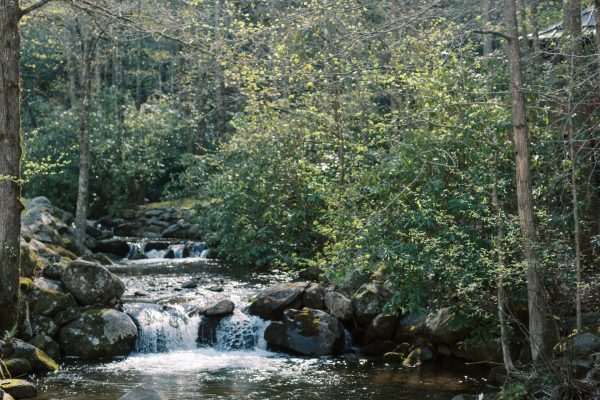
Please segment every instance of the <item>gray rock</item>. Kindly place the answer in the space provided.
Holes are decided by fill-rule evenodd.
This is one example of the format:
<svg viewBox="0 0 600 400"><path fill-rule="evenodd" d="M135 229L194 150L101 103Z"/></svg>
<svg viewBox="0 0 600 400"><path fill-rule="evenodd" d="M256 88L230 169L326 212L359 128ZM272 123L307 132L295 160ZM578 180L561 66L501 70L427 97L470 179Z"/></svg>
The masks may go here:
<svg viewBox="0 0 600 400"><path fill-rule="evenodd" d="M383 355L383 361L390 364L401 364L403 363L405 358L405 354L396 352L388 352Z"/></svg>
<svg viewBox="0 0 600 400"><path fill-rule="evenodd" d="M474 343L467 345L450 344L450 350L453 356L472 362L502 362L502 351L500 343L497 341L491 340L484 342Z"/></svg>
<svg viewBox="0 0 600 400"><path fill-rule="evenodd" d="M196 279L192 279L185 282L181 285L181 288L186 289L193 289L198 287L198 282ZM165 258L167 258L166 256Z"/></svg>
<svg viewBox="0 0 600 400"><path fill-rule="evenodd" d="M377 340L361 348L361 353L365 355L372 356L381 356L389 352L395 352L398 347L398 343L390 340Z"/></svg>
<svg viewBox="0 0 600 400"><path fill-rule="evenodd" d="M326 293L324 300L326 307L330 314L341 320L351 320L354 314L351 300L341 294L337 292L330 291Z"/></svg>
<svg viewBox="0 0 600 400"><path fill-rule="evenodd" d="M28 360L32 366L34 371L39 372L53 372L58 370L58 364L42 350L30 344L18 339L12 339L5 350L5 356L12 358L23 358Z"/></svg>
<svg viewBox="0 0 600 400"><path fill-rule="evenodd" d="M303 295L303 306L309 308L325 310L326 309L325 300L324 302L325 295L325 291L322 286L316 283L310 283L306 289Z"/></svg>
<svg viewBox="0 0 600 400"><path fill-rule="evenodd" d="M151 388L146 387L141 385L137 387L123 396L117 400L166 400L165 396L159 392Z"/></svg>
<svg viewBox="0 0 600 400"><path fill-rule="evenodd" d="M130 250L129 245L125 240L119 239L107 239L105 240L100 240L96 241L95 246L90 249L94 252L107 253L113 254L119 257L124 258L128 255Z"/></svg>
<svg viewBox="0 0 600 400"><path fill-rule="evenodd" d="M302 296L309 283L299 282L297 283L285 283L272 286L264 290L258 295L256 300L249 306L249 313L268 320L280 320L283 316L284 310L292 308L300 308L302 305Z"/></svg>
<svg viewBox="0 0 600 400"><path fill-rule="evenodd" d="M390 293L379 284L373 283L362 285L355 294L352 300L354 311L356 321L361 325L365 326L369 324L376 316L382 312L383 308L390 297Z"/></svg>
<svg viewBox="0 0 600 400"><path fill-rule="evenodd" d="M217 303L208 307L204 311L205 315L210 316L222 316L233 313L235 307L234 303L228 300L222 300Z"/></svg>
<svg viewBox="0 0 600 400"><path fill-rule="evenodd" d="M41 287L34 283L33 288L33 303L34 301L33 313L45 316L52 317L59 312L64 310L70 306L76 305L73 297L69 294Z"/></svg>
<svg viewBox="0 0 600 400"><path fill-rule="evenodd" d="M59 327L53 319L40 315L35 314L31 317L31 321L32 333L35 335L47 335L53 337L57 335L59 331Z"/></svg>
<svg viewBox="0 0 600 400"><path fill-rule="evenodd" d="M78 319L68 324L61 329L59 336L59 342L64 355L86 359L92 359L108 358L127 355L134 349L138 334L136 325L127 314L111 309L91 309L82 314Z"/></svg>
<svg viewBox="0 0 600 400"><path fill-rule="evenodd" d="M52 337L45 335L37 335L29 341L30 344L42 350L50 357L55 360L60 360L60 348L59 344L52 339Z"/></svg>
<svg viewBox="0 0 600 400"><path fill-rule="evenodd" d="M125 287L121 280L101 265L80 260L76 260L68 266L63 275L63 281L68 291L73 294L79 303L83 305L103 304L107 304L113 299L121 297L125 291Z"/></svg>
<svg viewBox="0 0 600 400"><path fill-rule="evenodd" d="M25 358L11 358L9 359L5 359L2 361L3 365L3 371L8 371L11 377L20 377L28 374L33 372L33 368L29 360Z"/></svg>
<svg viewBox="0 0 600 400"><path fill-rule="evenodd" d="M469 328L458 324L456 320L456 316L450 308L443 308L435 312L428 315L424 322L425 337L435 344L449 344L457 342L466 338L469 333Z"/></svg>
<svg viewBox="0 0 600 400"><path fill-rule="evenodd" d="M274 322L265 330L265 339L273 347L305 355L314 356L337 354L343 350L344 338L344 331L342 326L338 319L320 310L305 308L301 310L289 309L285 311L282 322Z"/></svg>
<svg viewBox="0 0 600 400"><path fill-rule="evenodd" d="M392 315L378 314L373 320L369 326L365 335L364 342L366 344L376 340L391 340L395 333L398 323L398 318Z"/></svg>

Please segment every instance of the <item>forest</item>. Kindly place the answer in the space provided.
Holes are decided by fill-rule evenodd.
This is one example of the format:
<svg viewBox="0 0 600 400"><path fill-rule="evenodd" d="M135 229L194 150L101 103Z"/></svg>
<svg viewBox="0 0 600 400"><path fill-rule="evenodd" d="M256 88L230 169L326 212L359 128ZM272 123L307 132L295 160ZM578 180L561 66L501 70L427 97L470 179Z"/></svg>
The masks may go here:
<svg viewBox="0 0 600 400"><path fill-rule="evenodd" d="M144 399L315 398L561 400L600 399L600 67L599 0L5 0L0 0L0 338L0 398L79 399ZM121 333L117 341L95 334L111 317ZM347 367L309 364L316 357L335 356ZM280 371L310 369L306 382L296 382ZM116 385L107 391L84 383L91 375ZM159 393L126 394L127 390L153 382ZM238 360L218 366L206 347ZM187 362L204 365L183 372L161 364ZM163 380L188 379L194 394ZM223 388L209 379L221 368L225 377ZM182 361L147 358L164 353L182 356ZM164 367L153 375L139 375L150 365ZM418 369L421 379L441 388L413 384ZM98 360L128 357L105 368ZM451 375L456 361L469 372ZM29 382L38 382L33 396L28 394ZM242 380L251 388L233 388ZM86 362L71 366L73 356ZM286 381L271 390L272 380Z"/></svg>

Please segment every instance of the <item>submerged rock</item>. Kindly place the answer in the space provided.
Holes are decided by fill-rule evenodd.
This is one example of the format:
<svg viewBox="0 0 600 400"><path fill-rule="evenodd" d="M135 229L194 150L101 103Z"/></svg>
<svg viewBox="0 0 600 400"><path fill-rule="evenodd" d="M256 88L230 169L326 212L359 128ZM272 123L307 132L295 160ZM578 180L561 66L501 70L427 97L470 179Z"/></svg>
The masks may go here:
<svg viewBox="0 0 600 400"><path fill-rule="evenodd" d="M111 309L93 309L85 312L76 320L68 324L61 329L59 336L59 341L64 355L86 359L93 359L108 358L127 355L134 350L138 334L137 327L127 314Z"/></svg>
<svg viewBox="0 0 600 400"><path fill-rule="evenodd" d="M338 319L331 315L319 310L305 308L301 310L289 309L285 311L282 322L273 322L266 330L264 335L267 342L273 347L305 355L314 356L337 354L343 350L344 338L344 331L342 326Z"/></svg>
<svg viewBox="0 0 600 400"><path fill-rule="evenodd" d="M141 385L134 389L118 399L119 400L166 400L166 398L159 392L154 389Z"/></svg>
<svg viewBox="0 0 600 400"><path fill-rule="evenodd" d="M292 308L300 308L302 304L302 296L308 284L304 282L299 282L295 283L287 283L279 284L269 287L261 292L253 303L249 306L249 313L268 320L280 320L283 316L284 310Z"/></svg>
<svg viewBox="0 0 600 400"><path fill-rule="evenodd" d="M98 264L80 260L76 260L71 263L63 273L63 281L68 291L73 294L79 303L83 305L103 304L108 304L112 299L121 298L125 291L125 286L118 277L113 274L104 267Z"/></svg>

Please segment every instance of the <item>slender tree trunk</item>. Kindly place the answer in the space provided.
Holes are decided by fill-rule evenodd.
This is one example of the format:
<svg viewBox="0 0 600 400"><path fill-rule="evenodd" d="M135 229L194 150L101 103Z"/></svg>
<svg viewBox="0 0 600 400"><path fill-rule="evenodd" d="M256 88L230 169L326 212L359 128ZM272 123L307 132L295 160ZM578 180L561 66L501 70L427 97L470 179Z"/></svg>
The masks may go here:
<svg viewBox="0 0 600 400"><path fill-rule="evenodd" d="M597 68L598 80L600 83L600 0L594 0L595 18L595 42L596 48Z"/></svg>
<svg viewBox="0 0 600 400"><path fill-rule="evenodd" d="M566 40L569 68L568 92L566 108L566 127L571 167L571 184L574 230L575 263L576 277L576 320L577 330L581 332L581 297L582 293L581 254L581 237L580 220L578 204L577 175L577 164L574 133L576 120L574 119L577 111L574 107L573 92L578 76L578 67L580 63L580 57L582 53L581 26L581 7L580 0L568 0L565 6L564 15L567 36Z"/></svg>
<svg viewBox="0 0 600 400"><path fill-rule="evenodd" d="M529 137L526 113L521 57L519 47L519 39L516 4L516 0L505 0L505 13L508 57L509 61L510 85L515 156L517 196L523 250L527 265L527 278L529 317L529 332L531 344L532 359L535 364L540 364L547 360L551 353L552 346L550 333L549 312L546 295L544 289L544 274L539 262L536 247L537 237L534 214L531 170L529 148Z"/></svg>
<svg viewBox="0 0 600 400"><path fill-rule="evenodd" d="M78 192L76 210L76 243L79 250L83 252L88 211L89 189L89 169L91 156L90 145L90 130L89 123L91 108L91 102L92 80L91 72L92 56L92 40L88 38L84 38L84 49L82 70L83 106L81 115L80 128L79 148L80 156Z"/></svg>
<svg viewBox="0 0 600 400"><path fill-rule="evenodd" d="M224 71L220 64L221 48L221 31L220 27L221 21L221 0L215 0L214 19L214 35L215 51L216 57L214 61L215 89L216 115L216 128L220 143L225 141L226 135L226 121L225 96Z"/></svg>
<svg viewBox="0 0 600 400"><path fill-rule="evenodd" d="M20 173L21 144L20 131L20 39L18 26L21 15L17 0L0 0L0 335L15 326L19 318L18 300L19 294L20 254L20 215L22 211Z"/></svg>
<svg viewBox="0 0 600 400"><path fill-rule="evenodd" d="M509 334L506 318L507 314L507 299L504 287L505 268L504 253L504 247L505 227L498 192L498 150L496 147L494 161L494 185L492 193L492 201L495 208L498 228L496 242L498 269L499 269L497 281L498 311L498 316L500 325L501 343L504 365L506 370L509 375L516 370L513 363L510 351Z"/></svg>

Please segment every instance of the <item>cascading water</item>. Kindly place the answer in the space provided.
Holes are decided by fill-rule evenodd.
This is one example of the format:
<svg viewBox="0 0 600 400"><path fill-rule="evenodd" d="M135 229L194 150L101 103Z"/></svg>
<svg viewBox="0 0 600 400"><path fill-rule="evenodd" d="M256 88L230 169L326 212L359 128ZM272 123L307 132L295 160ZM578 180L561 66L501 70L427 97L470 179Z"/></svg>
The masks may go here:
<svg viewBox="0 0 600 400"><path fill-rule="evenodd" d="M175 350L188 350L195 349L197 345L199 318L198 316L188 317L184 307L179 305L171 306L162 306L154 304L127 304L125 310L133 319L138 327L138 339L136 347L136 351L142 353L157 353Z"/></svg>
<svg viewBox="0 0 600 400"><path fill-rule="evenodd" d="M222 351L246 350L253 349L266 349L267 345L264 337L264 333L269 323L255 316L250 316L240 312L237 312L221 320L217 328L216 337L216 343L215 348Z"/></svg>
<svg viewBox="0 0 600 400"><path fill-rule="evenodd" d="M129 252L126 259L130 260L153 259L164 259L202 258L206 259L209 253L204 243L200 242L170 242L165 240L149 241L144 238L125 238L129 246Z"/></svg>

